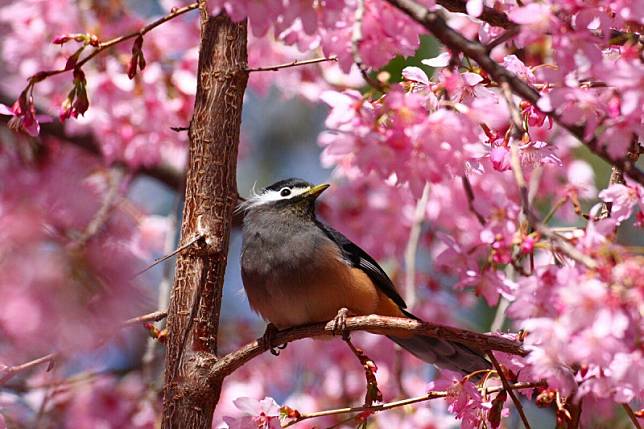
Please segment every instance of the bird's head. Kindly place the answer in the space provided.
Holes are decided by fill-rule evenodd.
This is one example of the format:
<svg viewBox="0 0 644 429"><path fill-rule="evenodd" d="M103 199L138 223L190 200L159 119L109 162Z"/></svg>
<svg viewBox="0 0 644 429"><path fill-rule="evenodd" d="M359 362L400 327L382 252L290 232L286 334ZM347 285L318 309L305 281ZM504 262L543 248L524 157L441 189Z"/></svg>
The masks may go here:
<svg viewBox="0 0 644 429"><path fill-rule="evenodd" d="M258 193L253 192L253 195L245 201L239 206L239 210L244 211L284 211L304 214L313 212L315 201L320 194L331 185L325 184L314 185L301 179L295 178L290 178L279 181L263 189Z"/></svg>

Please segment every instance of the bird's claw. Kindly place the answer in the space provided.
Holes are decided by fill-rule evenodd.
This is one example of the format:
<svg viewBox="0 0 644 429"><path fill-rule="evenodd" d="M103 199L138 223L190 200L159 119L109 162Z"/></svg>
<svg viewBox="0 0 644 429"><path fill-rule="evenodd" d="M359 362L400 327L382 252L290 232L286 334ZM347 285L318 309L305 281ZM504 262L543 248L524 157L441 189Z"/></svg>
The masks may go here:
<svg viewBox="0 0 644 429"><path fill-rule="evenodd" d="M265 331L262 337L263 342L269 350L271 354L275 356L279 356L281 350L286 349L287 343L279 345L273 346L273 338L275 334L279 331L276 326L271 323L270 322L267 326Z"/></svg>
<svg viewBox="0 0 644 429"><path fill-rule="evenodd" d="M341 335L344 340L348 340L350 336L347 330L347 325L346 321L349 311L347 308L341 308L336 315L333 320L333 335Z"/></svg>

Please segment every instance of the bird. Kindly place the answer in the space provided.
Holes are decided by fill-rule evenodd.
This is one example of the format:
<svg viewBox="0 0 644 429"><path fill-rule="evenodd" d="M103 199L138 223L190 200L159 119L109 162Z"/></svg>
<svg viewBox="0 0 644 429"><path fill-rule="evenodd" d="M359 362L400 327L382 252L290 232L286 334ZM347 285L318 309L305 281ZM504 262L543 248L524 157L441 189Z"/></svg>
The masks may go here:
<svg viewBox="0 0 644 429"><path fill-rule="evenodd" d="M314 185L299 178L289 178L275 183L254 194L237 208L244 212L242 232L241 270L243 285L251 308L277 330L306 324L330 321L342 316L344 311L351 315L376 315L420 319L406 310L406 304L387 274L369 254L338 231L316 217L316 199L331 185L325 184ZM492 368L490 362L479 352L459 343L414 333L397 333L387 337L418 358L438 367L467 374Z"/></svg>

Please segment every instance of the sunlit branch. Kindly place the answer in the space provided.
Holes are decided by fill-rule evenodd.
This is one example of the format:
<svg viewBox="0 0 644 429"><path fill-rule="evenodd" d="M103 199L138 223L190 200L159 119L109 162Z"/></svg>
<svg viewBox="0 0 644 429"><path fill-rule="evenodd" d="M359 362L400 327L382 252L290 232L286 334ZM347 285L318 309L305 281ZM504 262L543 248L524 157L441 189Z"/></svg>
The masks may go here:
<svg viewBox="0 0 644 429"><path fill-rule="evenodd" d="M497 82L507 82L514 93L536 106L540 98L539 92L507 69L492 59L484 46L477 42L469 40L448 25L445 20L439 13L433 12L412 0L386 0L422 25L447 47L454 52L461 52L473 59ZM593 152L609 163L621 169L627 175L644 186L644 172L637 167L634 162L627 158L616 159L611 156L605 146L600 145L599 141L594 137L588 140L584 136L585 131L583 126L569 124L562 120L561 116L555 112L548 113L562 128L566 129Z"/></svg>

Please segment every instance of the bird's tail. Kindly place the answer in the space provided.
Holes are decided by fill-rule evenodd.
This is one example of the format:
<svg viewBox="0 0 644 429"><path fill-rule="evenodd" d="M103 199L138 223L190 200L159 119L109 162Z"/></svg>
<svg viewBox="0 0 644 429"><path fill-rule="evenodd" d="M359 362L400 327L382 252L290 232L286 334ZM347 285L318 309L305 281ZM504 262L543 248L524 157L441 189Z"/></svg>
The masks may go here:
<svg viewBox="0 0 644 429"><path fill-rule="evenodd" d="M416 334L408 337L393 336L389 336L389 338L421 360L435 365L440 368L460 372L466 374L481 370L491 369L491 364L481 353L471 349L466 346L459 343ZM419 320L418 318L405 311L405 314L409 317Z"/></svg>

